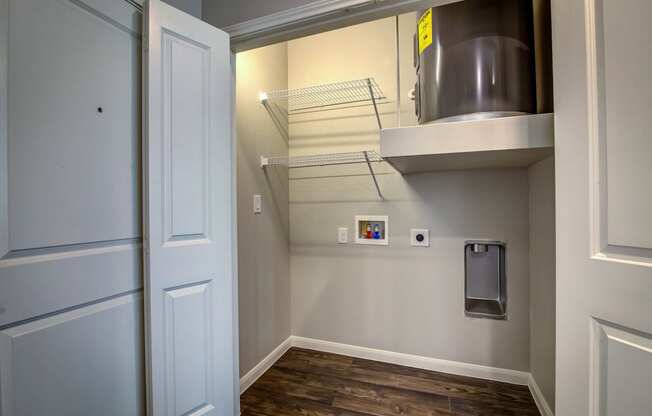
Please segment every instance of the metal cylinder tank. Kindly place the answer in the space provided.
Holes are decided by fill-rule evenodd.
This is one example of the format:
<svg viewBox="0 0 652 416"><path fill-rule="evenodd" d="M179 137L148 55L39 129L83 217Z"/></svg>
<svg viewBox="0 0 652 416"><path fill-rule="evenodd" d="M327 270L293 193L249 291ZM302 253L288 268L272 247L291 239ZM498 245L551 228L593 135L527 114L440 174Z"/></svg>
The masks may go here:
<svg viewBox="0 0 652 416"><path fill-rule="evenodd" d="M466 0L424 10L418 14L414 48L415 62L418 79L415 89L415 106L419 123L486 118L536 112L536 85L532 2L525 0Z"/></svg>

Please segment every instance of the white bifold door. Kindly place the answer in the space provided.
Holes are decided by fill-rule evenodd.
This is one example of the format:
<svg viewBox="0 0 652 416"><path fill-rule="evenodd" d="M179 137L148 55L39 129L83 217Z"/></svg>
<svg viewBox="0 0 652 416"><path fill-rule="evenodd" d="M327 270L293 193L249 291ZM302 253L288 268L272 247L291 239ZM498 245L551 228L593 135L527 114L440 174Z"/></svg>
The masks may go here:
<svg viewBox="0 0 652 416"><path fill-rule="evenodd" d="M652 5L649 0L553 0L552 10L555 105L557 263L557 325L556 416L652 416L652 136L650 129L652 118Z"/></svg>
<svg viewBox="0 0 652 416"><path fill-rule="evenodd" d="M232 145L232 94L229 38L227 34L157 0L149 0L145 6L144 88L145 102L144 154L145 208L145 281L147 328L148 378L150 413L154 415L235 415L237 371L235 365L233 250L234 228Z"/></svg>
<svg viewBox="0 0 652 416"><path fill-rule="evenodd" d="M141 189L140 14L127 2L79 0L0 0L0 416L64 415L142 415L145 408L145 378L141 236Z"/></svg>
<svg viewBox="0 0 652 416"><path fill-rule="evenodd" d="M236 415L234 347L232 164L230 51L226 34L156 0L142 7L126 0L0 0L0 416L47 416Z"/></svg>

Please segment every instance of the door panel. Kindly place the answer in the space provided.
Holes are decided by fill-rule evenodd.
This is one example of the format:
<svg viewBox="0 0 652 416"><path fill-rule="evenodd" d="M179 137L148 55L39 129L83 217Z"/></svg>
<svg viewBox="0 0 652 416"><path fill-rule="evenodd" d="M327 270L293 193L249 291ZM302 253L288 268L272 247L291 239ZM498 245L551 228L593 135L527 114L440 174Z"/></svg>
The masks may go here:
<svg viewBox="0 0 652 416"><path fill-rule="evenodd" d="M139 132L140 128L140 42L138 33L97 12L66 0L41 2L12 0L9 5L10 15L9 36L12 43L9 52L10 93L9 98L9 249L17 250L139 237L140 232L139 178L140 174Z"/></svg>
<svg viewBox="0 0 652 416"><path fill-rule="evenodd" d="M652 408L652 397L649 393L649 389L652 385L652 337L627 328L616 326L609 323L595 320L593 330L593 368L596 396L595 410L599 410L599 415L649 415ZM631 386L643 386L643 388L636 388Z"/></svg>
<svg viewBox="0 0 652 416"><path fill-rule="evenodd" d="M176 33L164 32L162 36L163 46L163 105L167 124L164 128L164 147L168 150L164 168L167 187L165 194L166 206L165 218L170 220L167 231L167 241L188 238L207 238L209 212L208 187L209 176L207 154L208 147L209 117L208 111L210 84L210 49L206 46L191 41Z"/></svg>
<svg viewBox="0 0 652 416"><path fill-rule="evenodd" d="M0 384L3 388L3 398L8 396L10 403L6 408L15 409L15 413L3 407L2 414L49 415L141 415L144 408L144 351L142 347L142 294L130 294L0 331L0 366L11 369L1 374ZM97 340L90 349L87 340Z"/></svg>
<svg viewBox="0 0 652 416"><path fill-rule="evenodd" d="M574 1L554 0L552 6L555 103L557 258L556 416L601 415L634 416L651 414L652 366L652 251L650 247L652 231L651 205L652 155L647 124L650 114L652 50L649 45L652 29L647 22L652 18L652 4L642 0L623 1L593 0Z"/></svg>
<svg viewBox="0 0 652 416"><path fill-rule="evenodd" d="M212 382L213 375L209 374L209 369L213 368L210 351L211 347L210 329L211 317L211 289L210 282L204 282L186 287L165 290L164 312L165 330L165 347L169 354L165 361L166 365L165 372L172 375L167 381L167 395L169 408L174 410L174 415L183 415L195 409L210 407L209 402L211 396ZM193 384L177 383L177 381L193 380Z"/></svg>
<svg viewBox="0 0 652 416"><path fill-rule="evenodd" d="M10 253L0 260L0 327L78 305L99 300L105 297L142 289L141 260L141 244L137 241L115 241L100 245L91 244L85 245L66 246L58 250L54 249L35 250L27 253Z"/></svg>
<svg viewBox="0 0 652 416"><path fill-rule="evenodd" d="M140 14L125 1L81 0L0 0L0 247L0 415L138 415L144 413L144 341L142 323L142 265L140 185L140 47Z"/></svg>
<svg viewBox="0 0 652 416"><path fill-rule="evenodd" d="M647 68L652 61L651 31L648 19L652 14L652 3L646 0L632 0L621 2L599 0L594 3L595 14L596 60L601 69L598 73L597 86L601 107L597 116L603 128L606 164L600 168L605 170L607 179L605 192L607 200L605 209L607 213L607 241L608 245L645 249L649 249L647 258L652 256L652 193L636 187L637 183L652 184L652 171L649 167L652 153L652 141L649 136L639 133L649 130L649 116L652 112L652 79Z"/></svg>
<svg viewBox="0 0 652 416"><path fill-rule="evenodd" d="M229 38L227 34L157 0L150 0L145 6L145 31L148 41L144 50L146 111L144 161L145 207L145 279L148 361L149 414L156 415L237 415L237 370L235 365L234 286L233 266L234 214L231 71Z"/></svg>

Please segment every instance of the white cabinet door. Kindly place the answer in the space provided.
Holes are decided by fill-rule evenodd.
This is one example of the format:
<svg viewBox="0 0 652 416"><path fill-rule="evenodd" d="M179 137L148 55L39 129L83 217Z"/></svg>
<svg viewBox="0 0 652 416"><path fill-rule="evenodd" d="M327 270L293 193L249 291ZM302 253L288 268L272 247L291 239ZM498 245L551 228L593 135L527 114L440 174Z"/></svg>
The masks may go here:
<svg viewBox="0 0 652 416"><path fill-rule="evenodd" d="M652 109L652 3L648 0L552 0L555 105L557 256L557 335L556 416L646 416L652 414L652 138L650 132Z"/></svg>
<svg viewBox="0 0 652 416"><path fill-rule="evenodd" d="M145 376L142 280L140 179L141 175L140 16L133 6L123 1L79 0L0 0L0 416L142 415L145 411Z"/></svg>
<svg viewBox="0 0 652 416"><path fill-rule="evenodd" d="M145 239L145 284L148 363L149 413L153 415L235 415L237 404L235 354L233 245L234 235L234 197L233 174L231 57L228 34L157 0L149 0L144 9L144 89L145 111L144 135Z"/></svg>

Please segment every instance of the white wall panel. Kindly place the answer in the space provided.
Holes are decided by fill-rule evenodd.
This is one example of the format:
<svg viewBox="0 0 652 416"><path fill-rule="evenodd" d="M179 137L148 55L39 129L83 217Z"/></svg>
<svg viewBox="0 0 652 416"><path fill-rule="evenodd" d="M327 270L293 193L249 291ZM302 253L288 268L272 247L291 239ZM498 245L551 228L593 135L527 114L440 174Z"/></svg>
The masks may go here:
<svg viewBox="0 0 652 416"><path fill-rule="evenodd" d="M211 314L210 299L210 281L190 286L166 290L165 295L164 317L165 323L165 345L167 357L166 362L169 366L166 370L167 388L167 399L174 402L168 404L168 409L174 409L174 415L185 415L194 410L212 406L208 404L213 376L209 370L214 367L210 361L211 341L210 330L213 318ZM197 374L203 375L198 379Z"/></svg>
<svg viewBox="0 0 652 416"><path fill-rule="evenodd" d="M8 138L9 224L9 248L14 250L139 237L140 232L139 176L140 172L140 41L137 27L130 28L96 10L80 4L62 0L44 2L10 1L9 96Z"/></svg>
<svg viewBox="0 0 652 416"><path fill-rule="evenodd" d="M644 416L649 415L652 404L652 396L650 392L652 388L652 335L643 333L603 321L595 320L591 323L593 327L592 341L593 347L591 376L594 390L591 395L593 409L592 416L606 416L610 415L627 416Z"/></svg>
<svg viewBox="0 0 652 416"><path fill-rule="evenodd" d="M142 294L130 294L48 317L0 331L0 393L1 415L6 416L59 415L135 416L144 414L144 362L142 312Z"/></svg>
<svg viewBox="0 0 652 416"><path fill-rule="evenodd" d="M209 178L208 165L209 103L208 103L210 59L209 52L204 45L200 45L185 39L181 35L165 32L163 36L163 49L164 69L162 82L167 86L164 90L163 103L164 111L168 116L163 130L166 152L164 181L166 181L166 224L169 220L168 238L207 237L207 223L209 214L208 183ZM197 123L197 117L201 117L202 122Z"/></svg>
<svg viewBox="0 0 652 416"><path fill-rule="evenodd" d="M9 416L26 415L144 415L144 349L142 320L140 218L140 46L140 16L132 5L124 1L76 0L0 0L0 83L7 94L7 107L0 101L1 120L7 115L0 141L0 169L0 319L0 414Z"/></svg>
<svg viewBox="0 0 652 416"><path fill-rule="evenodd" d="M597 31L604 48L598 58L601 65L599 90L602 110L600 114L605 143L606 163L603 167L607 175L606 198L608 241L610 245L652 249L652 190L633 186L639 181L652 185L652 170L649 165L652 154L652 142L649 135L639 133L649 130L649 116L652 112L652 78L647 71L641 69L652 65L652 30L649 24L649 18L652 14L652 2L645 0L631 0L623 2L596 0ZM639 111L630 111L633 107Z"/></svg>

